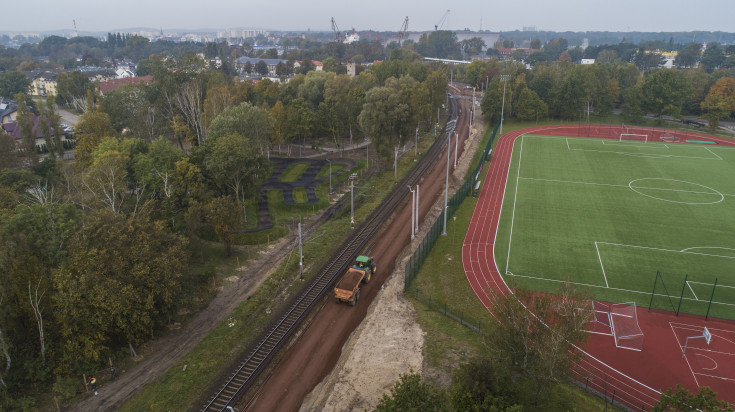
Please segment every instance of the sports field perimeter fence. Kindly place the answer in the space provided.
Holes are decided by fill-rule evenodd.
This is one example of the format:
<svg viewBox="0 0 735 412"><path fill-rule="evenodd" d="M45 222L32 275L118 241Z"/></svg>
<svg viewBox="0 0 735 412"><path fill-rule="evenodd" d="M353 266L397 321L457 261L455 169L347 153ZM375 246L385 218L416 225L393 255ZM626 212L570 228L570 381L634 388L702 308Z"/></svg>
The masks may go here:
<svg viewBox="0 0 735 412"><path fill-rule="evenodd" d="M447 208L443 210L429 230L407 263L405 268L404 291L408 292L414 279L442 232L444 221L444 215L446 212L448 218L453 215L467 196L474 191L484 164L490 160L491 156L491 148L499 128L499 123L496 123L489 140L483 152L477 167L466 179L462 185L447 203Z"/></svg>

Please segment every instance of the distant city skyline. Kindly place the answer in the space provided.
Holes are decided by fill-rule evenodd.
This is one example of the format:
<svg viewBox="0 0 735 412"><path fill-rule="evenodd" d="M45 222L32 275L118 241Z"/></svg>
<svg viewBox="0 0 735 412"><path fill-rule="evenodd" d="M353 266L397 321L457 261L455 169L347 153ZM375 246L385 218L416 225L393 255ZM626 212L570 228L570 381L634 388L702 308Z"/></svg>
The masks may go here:
<svg viewBox="0 0 735 412"><path fill-rule="evenodd" d="M74 19L80 32L91 31L102 32L145 27L160 30L221 30L231 28L253 28L269 30L302 31L329 31L333 16L342 31L355 30L399 31L405 17L409 17L409 31L430 31L442 20L447 10L451 9L442 27L449 30L469 30L511 31L530 26L546 31L641 31L645 32L718 31L735 32L732 16L735 9L734 0L702 0L695 2L679 0L565 0L554 2L535 0L496 2L469 0L460 3L422 0L352 2L329 0L310 2L290 0L277 0L269 2L247 2L231 0L210 0L205 2L189 0L128 1L109 6L96 0L67 0L63 1L39 0L31 6L21 2L9 2L3 6L4 19L0 31L33 32L74 29Z"/></svg>

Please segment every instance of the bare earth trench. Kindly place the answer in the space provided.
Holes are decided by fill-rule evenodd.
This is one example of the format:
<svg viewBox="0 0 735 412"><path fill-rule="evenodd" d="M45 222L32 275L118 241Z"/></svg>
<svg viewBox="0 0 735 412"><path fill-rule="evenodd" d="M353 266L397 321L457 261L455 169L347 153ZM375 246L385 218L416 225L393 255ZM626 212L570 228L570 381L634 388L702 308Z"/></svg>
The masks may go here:
<svg viewBox="0 0 735 412"><path fill-rule="evenodd" d="M333 370L306 398L300 408L302 412L318 410L331 411L361 411L374 409L382 395L388 392L403 373L423 373L423 361L424 333L416 321L416 313L410 302L403 294L403 284L405 264L439 215L444 205L441 198L432 208L422 224L415 240L399 255L393 272L368 310L367 316L344 345L339 361ZM465 146L454 173L454 186L449 191L454 194L470 166L474 154L484 133L479 107L474 118L478 121L473 124L471 138L465 141Z"/></svg>

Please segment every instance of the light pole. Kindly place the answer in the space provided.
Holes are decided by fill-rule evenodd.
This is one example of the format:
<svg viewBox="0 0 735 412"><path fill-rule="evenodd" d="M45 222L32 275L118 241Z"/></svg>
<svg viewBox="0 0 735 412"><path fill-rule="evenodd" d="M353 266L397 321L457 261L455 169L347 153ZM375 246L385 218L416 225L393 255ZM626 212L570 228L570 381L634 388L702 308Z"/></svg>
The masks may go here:
<svg viewBox="0 0 735 412"><path fill-rule="evenodd" d="M412 189L410 185L407 187L412 194L411 205L411 239L412 241L415 237L415 210L416 196L416 192Z"/></svg>
<svg viewBox="0 0 735 412"><path fill-rule="evenodd" d="M394 183L398 182L397 181L397 160L398 148L397 145L394 149Z"/></svg>
<svg viewBox="0 0 735 412"><path fill-rule="evenodd" d="M504 115L504 110L505 94L507 81L512 76L508 75L500 75L500 79L504 82L503 93L501 109L500 134L498 135L502 136L502 130Z"/></svg>
<svg viewBox="0 0 735 412"><path fill-rule="evenodd" d="M419 205L420 193L419 189L420 189L419 185L417 183L416 190L416 204L415 202L416 211L415 215L416 215L415 229L416 233L418 233L419 227Z"/></svg>
<svg viewBox="0 0 735 412"><path fill-rule="evenodd" d="M458 144L458 132L455 131L455 148L454 165L454 169L456 169L457 165Z"/></svg>
<svg viewBox="0 0 735 412"><path fill-rule="evenodd" d="M447 236L447 232L446 227L447 227L448 195L448 176L450 161L450 150L451 138L451 134L452 133L448 134L447 151L446 177L445 180L445 199L443 223L443 229L442 236Z"/></svg>

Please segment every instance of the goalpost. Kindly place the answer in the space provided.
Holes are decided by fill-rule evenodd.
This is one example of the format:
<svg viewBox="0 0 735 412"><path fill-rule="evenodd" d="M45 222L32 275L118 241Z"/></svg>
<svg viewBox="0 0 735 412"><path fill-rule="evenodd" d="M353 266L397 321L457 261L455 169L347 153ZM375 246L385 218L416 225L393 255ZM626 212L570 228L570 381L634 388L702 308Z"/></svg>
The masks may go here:
<svg viewBox="0 0 735 412"><path fill-rule="evenodd" d="M610 306L610 327L614 337L616 347L638 351L642 351L644 339L644 335L638 323L636 309L636 305L633 301L628 303L614 304Z"/></svg>
<svg viewBox="0 0 735 412"><path fill-rule="evenodd" d="M619 142L626 141L636 141L640 142L647 143L648 138L648 134L639 134L625 133L621 133L619 137Z"/></svg>

